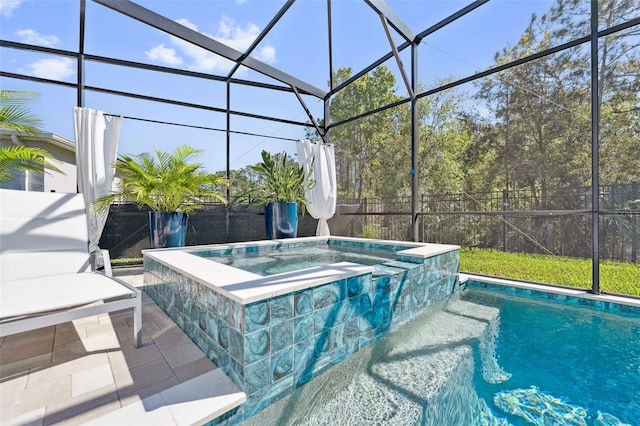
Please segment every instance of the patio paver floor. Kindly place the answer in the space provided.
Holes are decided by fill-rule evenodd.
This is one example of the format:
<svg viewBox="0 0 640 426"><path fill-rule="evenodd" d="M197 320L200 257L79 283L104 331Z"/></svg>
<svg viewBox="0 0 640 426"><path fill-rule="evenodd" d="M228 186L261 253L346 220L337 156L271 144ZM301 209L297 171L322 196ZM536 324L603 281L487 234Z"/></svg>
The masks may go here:
<svg viewBox="0 0 640 426"><path fill-rule="evenodd" d="M223 380L220 386L211 385L220 395L220 389L228 390L228 394L238 394L237 390L218 369L202 352L147 295L143 293L143 319L142 346L135 349L132 329L133 315L131 310L103 314L33 331L0 338L0 425L42 424L82 424L90 420L115 419L118 410L129 413L139 411L153 401L156 406L160 394L165 395L172 387L183 384L179 389L185 389L186 381L196 386L203 386L202 380ZM113 271L119 278L138 286L143 285L140 268L131 270ZM163 406L149 417L151 410L142 410L149 422L163 414L164 421L171 420ZM148 424L143 416L134 418ZM183 423L179 418L174 424ZM130 405L129 410L120 410ZM200 406L207 407L200 400Z"/></svg>

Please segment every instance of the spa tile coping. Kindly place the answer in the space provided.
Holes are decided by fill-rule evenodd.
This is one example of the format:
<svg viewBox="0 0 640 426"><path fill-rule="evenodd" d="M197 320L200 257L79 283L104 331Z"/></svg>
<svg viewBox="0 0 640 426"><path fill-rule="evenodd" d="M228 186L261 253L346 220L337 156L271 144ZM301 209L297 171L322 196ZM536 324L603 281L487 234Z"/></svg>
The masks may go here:
<svg viewBox="0 0 640 426"><path fill-rule="evenodd" d="M188 277L218 292L243 305L294 292L336 281L373 272L373 267L344 262L327 265L265 277L241 270L182 251L163 251L145 255L159 262L167 265Z"/></svg>
<svg viewBox="0 0 640 426"><path fill-rule="evenodd" d="M371 274L374 270L374 266L365 266L348 262L342 262L299 270L265 277L213 261L190 253L205 250L241 249L250 246L265 246L302 241L326 240L326 237L307 237L285 240L269 240L253 242L196 246L175 249L152 249L143 251L143 255L169 267L241 304L247 304L336 281L366 274ZM401 245L409 248L397 252L398 256L414 257L423 259L459 249L459 246L439 244L419 243L408 243L400 244L393 242L396 246ZM372 244L388 244L393 243L385 240L366 240L341 237L341 241L365 241Z"/></svg>
<svg viewBox="0 0 640 426"><path fill-rule="evenodd" d="M286 245L298 243L304 243L309 244L331 240L336 241L357 243L365 245L403 247L407 248L396 252L397 255L401 255L422 258L427 258L448 252L461 249L459 245L400 241L375 239L368 239L353 237L342 237L330 236L328 237L302 237L287 239L265 240L261 240L242 242L199 245L172 248L152 249L141 250L143 254L147 254L162 251L186 251L192 253L211 250L217 251L230 250L241 250L248 247L268 247L276 245Z"/></svg>

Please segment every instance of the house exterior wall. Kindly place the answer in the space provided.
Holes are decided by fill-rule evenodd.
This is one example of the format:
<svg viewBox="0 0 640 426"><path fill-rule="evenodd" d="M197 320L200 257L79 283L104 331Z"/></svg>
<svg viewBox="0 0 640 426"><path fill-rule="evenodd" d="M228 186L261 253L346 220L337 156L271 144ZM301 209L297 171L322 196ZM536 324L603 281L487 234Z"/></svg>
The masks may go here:
<svg viewBox="0 0 640 426"><path fill-rule="evenodd" d="M75 152L71 152L58 146L48 145L45 143L41 143L43 148L50 152L55 158L59 160L61 164L58 167L66 174L62 174L54 171L48 171L48 174L44 174L44 192L58 192L73 193L77 192L77 169L75 163Z"/></svg>
<svg viewBox="0 0 640 426"><path fill-rule="evenodd" d="M47 169L44 175L35 172L17 173L12 181L3 182L0 187L4 188L25 190L41 192L52 192L73 193L77 193L77 181L75 161L75 143L50 133L46 133L41 136L35 137L18 137L18 141L25 146L39 148L43 149L51 153L60 163L56 166L65 173L64 174ZM10 134L0 134L0 147L15 146Z"/></svg>
<svg viewBox="0 0 640 426"><path fill-rule="evenodd" d="M38 136L18 136L17 141L25 146L43 149L52 154L59 162L56 166L65 173L61 173L47 169L45 174L34 172L16 172L13 180L0 183L0 188L41 192L77 193L77 171L75 155L75 142L51 133L43 133ZM11 133L0 132L0 147L15 146ZM119 171L114 180L114 187L120 183Z"/></svg>

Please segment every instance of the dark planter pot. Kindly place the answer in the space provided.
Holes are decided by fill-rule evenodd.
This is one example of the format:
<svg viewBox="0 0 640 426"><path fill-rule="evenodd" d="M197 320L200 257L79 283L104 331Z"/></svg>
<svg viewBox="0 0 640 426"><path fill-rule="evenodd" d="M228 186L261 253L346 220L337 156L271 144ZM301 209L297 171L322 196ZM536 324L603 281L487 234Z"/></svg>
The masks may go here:
<svg viewBox="0 0 640 426"><path fill-rule="evenodd" d="M298 222L297 211L297 203L293 202L279 202L277 203L270 203L265 206L265 218L267 239L295 238L297 235Z"/></svg>
<svg viewBox="0 0 640 426"><path fill-rule="evenodd" d="M188 217L184 212L163 212L149 211L149 236L151 248L184 247L186 238Z"/></svg>

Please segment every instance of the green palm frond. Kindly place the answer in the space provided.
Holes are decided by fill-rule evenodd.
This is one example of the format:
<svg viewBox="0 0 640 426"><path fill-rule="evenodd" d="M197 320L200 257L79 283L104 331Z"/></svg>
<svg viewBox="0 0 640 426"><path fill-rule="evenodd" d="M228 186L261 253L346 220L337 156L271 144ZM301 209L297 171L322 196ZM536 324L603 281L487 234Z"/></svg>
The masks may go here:
<svg viewBox="0 0 640 426"><path fill-rule="evenodd" d="M29 147L22 145L15 145L17 146L0 147L0 181L6 181L11 179L13 170L32 171L49 174L47 170L55 171L64 174L64 172L58 168L59 162L48 152L42 149L34 147Z"/></svg>
<svg viewBox="0 0 640 426"><path fill-rule="evenodd" d="M36 135L40 133L42 124L41 120L30 111L26 106L28 102L37 99L37 93L25 91L1 90L0 93L0 128L4 130L17 132L19 134L32 135Z"/></svg>
<svg viewBox="0 0 640 426"><path fill-rule="evenodd" d="M8 90L0 90L0 129L11 132L15 132L19 135L40 135L41 120L30 112L27 106L28 102L35 100L38 96L36 92ZM41 173L48 173L48 170L65 174L57 165L61 164L46 150L40 148L18 145L0 148L0 181L6 181L12 179L14 170L33 171Z"/></svg>
<svg viewBox="0 0 640 426"><path fill-rule="evenodd" d="M178 211L189 212L202 207L205 198L213 197L225 203L224 198L213 187L222 185L226 178L204 171L202 164L190 162L197 157L201 151L187 145L182 145L170 153L155 149L153 153L143 153L136 155L122 155L121 160L115 166L122 174L121 186L114 193L100 199L95 204L98 209L105 209L116 199L123 199L130 200L142 207L147 206L154 211Z"/></svg>

